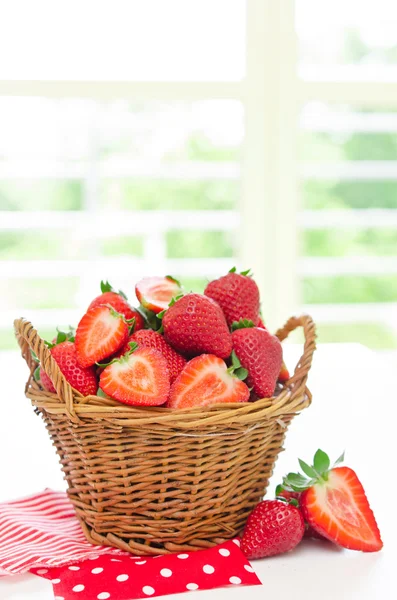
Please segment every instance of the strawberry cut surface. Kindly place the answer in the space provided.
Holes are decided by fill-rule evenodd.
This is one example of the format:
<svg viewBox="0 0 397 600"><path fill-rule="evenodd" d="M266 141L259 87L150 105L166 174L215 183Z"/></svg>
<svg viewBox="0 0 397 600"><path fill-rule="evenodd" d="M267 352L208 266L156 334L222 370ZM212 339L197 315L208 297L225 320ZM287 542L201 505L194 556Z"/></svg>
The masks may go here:
<svg viewBox="0 0 397 600"><path fill-rule="evenodd" d="M354 471L347 467L338 467L329 471L327 480L317 483L302 493L301 505L307 523L321 535L339 545L349 549L367 552L379 551L383 545L375 518L369 504L363 487Z"/></svg>
<svg viewBox="0 0 397 600"><path fill-rule="evenodd" d="M143 307L157 314L167 308L172 299L181 294L182 290L179 282L170 276L164 277L150 277L144 278L137 283L135 289L137 298Z"/></svg>
<svg viewBox="0 0 397 600"><path fill-rule="evenodd" d="M99 306L89 310L82 318L77 327L75 341L78 361L82 367L87 367L93 365L97 362L109 357L117 351L120 347L124 345L128 337L129 329L127 324L124 320L123 316L117 313L112 309L106 306Z"/></svg>
<svg viewBox="0 0 397 600"><path fill-rule="evenodd" d="M164 357L166 359L171 383L175 380L182 370L187 362L185 358L171 347L165 340L163 336L159 333L150 329L145 330L141 330L129 336L127 343L119 352L120 355L124 354L131 349L129 345L132 342L138 343L138 347L149 347L157 349Z"/></svg>
<svg viewBox="0 0 397 600"><path fill-rule="evenodd" d="M193 359L186 365L181 373L171 387L170 396L168 406L175 408L189 408L197 406L203 406L220 403L227 403L246 402L249 398L249 390L247 385L229 372L226 365L223 360L214 355L204 354Z"/></svg>
<svg viewBox="0 0 397 600"><path fill-rule="evenodd" d="M170 388L170 379L166 360L159 351L152 348L142 347L114 362L105 368L100 377L100 388L111 397L123 403L131 405L161 405L167 401Z"/></svg>

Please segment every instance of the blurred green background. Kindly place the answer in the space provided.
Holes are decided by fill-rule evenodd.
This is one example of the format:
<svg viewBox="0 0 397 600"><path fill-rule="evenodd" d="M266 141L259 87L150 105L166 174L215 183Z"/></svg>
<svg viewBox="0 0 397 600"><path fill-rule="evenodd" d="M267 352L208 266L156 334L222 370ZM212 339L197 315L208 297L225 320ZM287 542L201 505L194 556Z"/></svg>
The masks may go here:
<svg viewBox="0 0 397 600"><path fill-rule="evenodd" d="M76 100L75 120L70 125L71 101L49 101L42 108L46 115L48 131L52 126L60 142L54 151L53 138L43 135L42 145L37 151L37 132L18 129L20 114L30 110L28 97L16 110L13 125L17 139L14 145L25 149L24 157L53 156L72 166L114 158L154 161L161 165L196 164L237 165L242 160L243 119L242 108L237 101L212 101L188 104L182 102L168 106L152 103L124 102L116 107L100 104L96 107L97 121L88 127L85 118L87 108L84 102ZM132 178L98 178L97 199L98 210L238 210L240 193L239 177L197 180L193 177L173 179L140 176ZM397 132L329 131L301 129L298 147L301 162L368 161L395 161L397 156ZM322 179L304 178L300 186L301 210L341 210L347 212L356 209L397 209L397 180ZM2 177L0 181L0 205L2 211L83 211L86 207L86 190L81 179L26 178ZM304 257L320 257L377 256L381 262L383 256L397 256L397 229L391 228L316 229L301 232L300 249ZM397 284L395 275L364 275L357 274L320 277L303 277L301 281L302 304L348 304L397 302ZM21 309L70 308L76 305L79 278L35 279L33 273L31 278L1 280L0 309ZM66 231L25 232L3 231L0 235L0 261L40 259L78 259L85 257L85 245L72 242ZM229 258L232 267L236 253L236 236L233 231L175 232L166 233L167 258ZM397 330L375 321L349 324L319 324L319 342L359 342L373 348L397 349ZM143 256L143 236L122 236L100 240L97 250L101 257L116 257L122 255ZM347 36L344 50L346 60L357 63L368 50L354 32ZM342 115L366 116L381 112L358 106L323 106L319 109ZM0 350L16 347L11 328L0 329ZM183 278L186 288L201 292L206 282L203 278ZM7 140L0 141L0 163L8 160ZM29 123L39 119L35 101ZM63 114L68 114L69 120L65 130L60 123ZM308 114L320 108L315 105L303 107ZM7 103L2 111L4 122L7 118ZM180 128L170 128L170 123L181 123ZM41 334L51 336L51 331L41 330ZM126 290L133 299L132 290Z"/></svg>

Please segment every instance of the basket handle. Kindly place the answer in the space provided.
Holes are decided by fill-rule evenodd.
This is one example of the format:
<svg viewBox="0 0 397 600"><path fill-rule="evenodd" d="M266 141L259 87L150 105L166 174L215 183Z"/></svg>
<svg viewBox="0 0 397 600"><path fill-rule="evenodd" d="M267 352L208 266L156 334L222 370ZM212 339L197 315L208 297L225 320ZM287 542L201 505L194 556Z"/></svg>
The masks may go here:
<svg viewBox="0 0 397 600"><path fill-rule="evenodd" d="M293 384L293 388L291 400L305 392L308 375L312 362L313 354L316 348L316 329L312 318L308 315L302 315L298 317L292 317L286 322L287 323L274 334L282 341L293 331L299 327L303 327L304 337L304 348L303 353L298 362L295 368L294 373L288 382L288 385Z"/></svg>
<svg viewBox="0 0 397 600"><path fill-rule="evenodd" d="M14 320L15 334L23 356L28 366L32 377L37 365L31 353L31 350L35 353L40 362L40 366L50 378L54 385L59 399L65 404L66 410L68 415L73 422L80 422L75 412L73 402L73 395L80 396L79 392L73 389L67 381L60 370L56 362L53 358L48 347L30 322L22 318Z"/></svg>

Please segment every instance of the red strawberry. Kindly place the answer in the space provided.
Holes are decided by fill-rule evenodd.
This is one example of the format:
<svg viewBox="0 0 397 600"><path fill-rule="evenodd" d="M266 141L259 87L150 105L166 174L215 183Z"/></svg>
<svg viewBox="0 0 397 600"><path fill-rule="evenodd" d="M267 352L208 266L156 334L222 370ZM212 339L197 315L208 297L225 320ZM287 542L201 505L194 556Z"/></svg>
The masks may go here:
<svg viewBox="0 0 397 600"><path fill-rule="evenodd" d="M41 367L40 370L40 376L39 376L41 384L42 384L43 388L49 392L54 393L56 393L56 390L50 378L49 377Z"/></svg>
<svg viewBox="0 0 397 600"><path fill-rule="evenodd" d="M52 356L58 365L61 371L71 386L85 396L96 394L98 385L94 367L81 367L77 360L76 347L74 343L70 341L65 341L53 346L50 350ZM53 393L56 392L51 380L41 368L40 373L41 382L44 388Z"/></svg>
<svg viewBox="0 0 397 600"><path fill-rule="evenodd" d="M283 486L278 486L276 489L276 497L279 498L283 498L288 501L292 500L296 500L299 505L300 502L300 498L301 494L298 492L290 491L283 488L281 487Z"/></svg>
<svg viewBox="0 0 397 600"><path fill-rule="evenodd" d="M162 277L152 277L144 278L137 283L135 289L137 298L143 307L157 314L158 313L168 308L170 301L182 293L182 289L179 281L170 276Z"/></svg>
<svg viewBox="0 0 397 600"><path fill-rule="evenodd" d="M102 294L97 297L92 301L87 310L97 307L97 306L108 305L112 306L115 311L125 316L126 320L130 320L135 317L134 332L144 328L145 323L141 314L129 304L125 295L122 291L115 292L112 287L108 282L101 281L101 288Z"/></svg>
<svg viewBox="0 0 397 600"><path fill-rule="evenodd" d="M368 502L364 489L355 472L347 467L330 467L329 457L323 451L318 450L314 457L313 467L299 460L303 471L311 478L307 481L302 475L291 473L285 478L283 483L285 487L302 492L300 502L302 511L308 525L324 537L345 548L367 552L379 551L383 546L376 520ZM335 464L344 460L342 455Z"/></svg>
<svg viewBox="0 0 397 600"><path fill-rule="evenodd" d="M93 365L97 362L114 354L126 341L128 337L129 329L124 317L111 308L104 306L98 306L90 310L83 316L78 325L76 333L76 342L75 340L78 362L84 367Z"/></svg>
<svg viewBox="0 0 397 600"><path fill-rule="evenodd" d="M167 401L170 388L170 383L167 362L160 352L152 348L142 347L114 361L105 368L100 377L100 388L111 397L123 403L131 405L151 405L155 406L163 404Z"/></svg>
<svg viewBox="0 0 397 600"><path fill-rule="evenodd" d="M276 487L276 499L283 498L289 502L292 500L293 504L295 500L298 503L294 505L300 508L301 493L287 490L285 490L281 485ZM305 522L305 527L304 538L312 538L324 540L326 539L316 531L310 526Z"/></svg>
<svg viewBox="0 0 397 600"><path fill-rule="evenodd" d="M284 383L290 379L290 375L288 370L283 360L282 363L279 375L278 376L278 381L282 383Z"/></svg>
<svg viewBox="0 0 397 600"><path fill-rule="evenodd" d="M163 336L159 333L150 329L146 330L141 330L131 335L125 345L119 353L120 356L130 350L129 342L134 342L138 344L138 347L149 347L157 349L166 359L171 383L175 380L182 370L187 362L185 358L174 350L165 340Z"/></svg>
<svg viewBox="0 0 397 600"><path fill-rule="evenodd" d="M175 408L188 408L198 406L203 406L221 403L227 403L244 402L248 401L249 395L249 390L245 383L232 374L228 369L224 361L214 355L208 354L203 354L189 361L171 387L170 396L168 406Z"/></svg>
<svg viewBox="0 0 397 600"><path fill-rule="evenodd" d="M243 534L240 547L242 551L248 559L256 559L275 555L292 550L303 538L305 526L303 518L299 509L287 503L275 500L266 500L259 503L249 515Z"/></svg>
<svg viewBox="0 0 397 600"><path fill-rule="evenodd" d="M235 329L232 334L233 348L243 367L248 370L248 374L247 383L259 398L264 398L271 397L274 393L282 362L282 347L280 342L277 337L272 335L265 329L261 329L257 327L245 327L246 323L241 321L240 324L242 328Z"/></svg>
<svg viewBox="0 0 397 600"><path fill-rule="evenodd" d="M288 370L283 360L282 362L281 369L278 378L278 382L283 383L290 379L290 375ZM261 318L259 318L258 327L262 329L267 329L263 322Z"/></svg>
<svg viewBox="0 0 397 600"><path fill-rule="evenodd" d="M247 319L252 321L254 325L258 325L259 319L259 290L256 283L251 277L247 276L248 271L238 274L234 267L227 275L220 278L209 283L205 289L204 294L217 302L220 306L230 327L232 323L241 319Z"/></svg>
<svg viewBox="0 0 397 600"><path fill-rule="evenodd" d="M163 319L164 336L167 342L178 352L189 357L204 353L209 354L214 354L219 357L225 359L232 353L232 339L224 316L218 304L211 299L199 294L190 293L177 300L165 313Z"/></svg>

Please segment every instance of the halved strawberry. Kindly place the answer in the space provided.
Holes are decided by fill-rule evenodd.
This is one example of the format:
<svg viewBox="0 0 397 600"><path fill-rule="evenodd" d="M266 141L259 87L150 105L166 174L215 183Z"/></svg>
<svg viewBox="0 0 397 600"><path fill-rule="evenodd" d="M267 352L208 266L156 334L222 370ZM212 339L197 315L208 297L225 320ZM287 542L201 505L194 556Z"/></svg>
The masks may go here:
<svg viewBox="0 0 397 600"><path fill-rule="evenodd" d="M143 329L145 324L143 317L138 311L129 304L126 296L120 289L117 293L108 282L101 281L101 295L97 296L90 304L87 310L89 310L98 306L109 305L113 307L116 312L124 315L127 320L135 319L134 328L134 332Z"/></svg>
<svg viewBox="0 0 397 600"><path fill-rule="evenodd" d="M300 504L306 523L324 537L345 548L367 552L379 551L383 546L376 520L368 502L364 489L355 472L347 467L330 467L329 457L319 449L314 456L313 467L300 460L301 469L312 479L307 480L303 475L291 473L283 480L283 487L301 492ZM344 460L342 455L335 464Z"/></svg>
<svg viewBox="0 0 397 600"><path fill-rule="evenodd" d="M88 310L79 323L76 332L75 341L78 361L81 366L86 367L93 365L97 362L114 354L120 347L124 345L128 337L129 329L128 325L123 316L111 308L106 306L98 306L98 307Z"/></svg>
<svg viewBox="0 0 397 600"><path fill-rule="evenodd" d="M170 388L170 379L166 360L159 351L152 348L142 347L114 361L105 368L100 377L100 388L111 397L123 403L131 405L161 405L167 401Z"/></svg>
<svg viewBox="0 0 397 600"><path fill-rule="evenodd" d="M184 367L187 361L183 356L178 353L168 344L160 333L151 329L144 329L130 335L126 343L121 350L119 350L116 356L118 357L130 351L130 343L135 342L140 347L150 347L156 349L163 355L167 362L171 383L173 383Z"/></svg>
<svg viewBox="0 0 397 600"><path fill-rule="evenodd" d="M135 289L137 298L144 308L157 314L167 308L172 299L176 297L182 293L182 289L179 281L170 276L162 277L154 277L144 278L137 283Z"/></svg>
<svg viewBox="0 0 397 600"><path fill-rule="evenodd" d="M188 408L196 406L203 406L221 403L229 403L246 402L249 398L249 390L246 384L234 375L222 359L214 355L208 354L202 354L189 361L171 387L168 405L173 408Z"/></svg>

